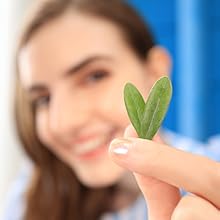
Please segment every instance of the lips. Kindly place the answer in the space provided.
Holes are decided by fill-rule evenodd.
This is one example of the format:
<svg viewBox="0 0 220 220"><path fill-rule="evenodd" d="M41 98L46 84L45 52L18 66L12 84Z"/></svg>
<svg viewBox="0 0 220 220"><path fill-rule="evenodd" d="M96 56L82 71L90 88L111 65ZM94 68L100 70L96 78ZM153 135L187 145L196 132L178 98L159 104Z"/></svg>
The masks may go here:
<svg viewBox="0 0 220 220"><path fill-rule="evenodd" d="M107 152L107 148L110 142L113 138L115 132L111 132L113 131L103 134L103 133L96 136L91 136L88 138L83 138L79 139L82 141L75 142L74 146L73 147L73 151L77 158L87 160L96 158L101 155L105 152Z"/></svg>
<svg viewBox="0 0 220 220"><path fill-rule="evenodd" d="M95 150L101 146L106 142L106 138L104 137L100 137L102 138L98 138L92 139L88 141L84 142L81 144L77 144L74 146L74 150L75 154L80 155L88 153Z"/></svg>

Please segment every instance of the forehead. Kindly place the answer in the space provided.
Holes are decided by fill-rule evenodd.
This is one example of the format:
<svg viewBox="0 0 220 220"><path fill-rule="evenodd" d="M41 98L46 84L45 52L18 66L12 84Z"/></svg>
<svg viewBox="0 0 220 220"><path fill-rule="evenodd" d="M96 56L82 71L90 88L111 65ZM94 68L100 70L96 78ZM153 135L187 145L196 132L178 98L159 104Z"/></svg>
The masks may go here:
<svg viewBox="0 0 220 220"><path fill-rule="evenodd" d="M33 78L41 74L45 74L63 71L70 62L73 65L86 57L96 54L102 54L110 56L117 56L126 52L127 45L124 41L121 30L114 24L98 17L81 14L74 14L69 12L64 15L49 22L39 29L32 37L28 43L21 52L19 58L19 65L22 79L22 74L26 75L26 81L28 81L27 72Z"/></svg>

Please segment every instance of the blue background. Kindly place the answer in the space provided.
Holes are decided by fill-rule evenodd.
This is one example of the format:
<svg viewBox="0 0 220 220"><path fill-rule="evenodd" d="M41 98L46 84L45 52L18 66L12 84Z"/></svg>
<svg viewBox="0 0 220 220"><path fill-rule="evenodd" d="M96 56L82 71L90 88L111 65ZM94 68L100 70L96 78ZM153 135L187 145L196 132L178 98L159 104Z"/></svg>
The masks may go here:
<svg viewBox="0 0 220 220"><path fill-rule="evenodd" d="M150 25L157 42L161 45L167 48L171 55L173 60L173 69L171 77L174 91L172 101L166 118L164 122L164 126L172 130L187 136L203 141L207 140L208 137L220 133L220 72L219 68L220 34L220 1L216 0L128 0Z"/></svg>

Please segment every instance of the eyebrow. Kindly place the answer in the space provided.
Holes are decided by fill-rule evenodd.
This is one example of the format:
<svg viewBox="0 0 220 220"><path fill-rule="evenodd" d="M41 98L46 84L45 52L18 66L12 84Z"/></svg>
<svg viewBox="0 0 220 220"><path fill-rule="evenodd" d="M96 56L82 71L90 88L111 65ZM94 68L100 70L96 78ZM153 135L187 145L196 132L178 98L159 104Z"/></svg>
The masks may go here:
<svg viewBox="0 0 220 220"><path fill-rule="evenodd" d="M91 63L98 60L111 60L113 59L109 56L99 55L95 56L93 56L89 57L82 61L72 67L70 67L66 72L65 70L64 77L78 73L79 71Z"/></svg>
<svg viewBox="0 0 220 220"><path fill-rule="evenodd" d="M109 56L103 55L95 55L97 56L92 56L85 59L81 61L64 72L63 77L65 77L65 78L71 75L71 76L76 74L80 72L80 70L84 68L90 64L91 63L100 60L111 60L113 59ZM28 88L28 92L31 93L33 93L47 90L47 87L41 84L35 84Z"/></svg>

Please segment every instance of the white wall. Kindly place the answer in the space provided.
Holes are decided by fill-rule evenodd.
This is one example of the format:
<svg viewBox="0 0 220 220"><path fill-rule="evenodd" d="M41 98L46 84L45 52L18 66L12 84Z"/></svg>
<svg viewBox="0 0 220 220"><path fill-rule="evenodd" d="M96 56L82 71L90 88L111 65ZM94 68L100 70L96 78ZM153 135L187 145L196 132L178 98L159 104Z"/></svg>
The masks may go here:
<svg viewBox="0 0 220 220"><path fill-rule="evenodd" d="M23 158L23 154L20 148L14 132L12 112L13 90L13 85L14 81L13 74L13 68L12 61L15 38L15 34L19 23L18 21L22 11L21 9L25 3L20 0L16 2L14 0L9 0L5 1L0 1L0 217L3 210L3 206L7 191L10 187L10 185L14 179ZM16 7L16 3L19 4L20 9Z"/></svg>

